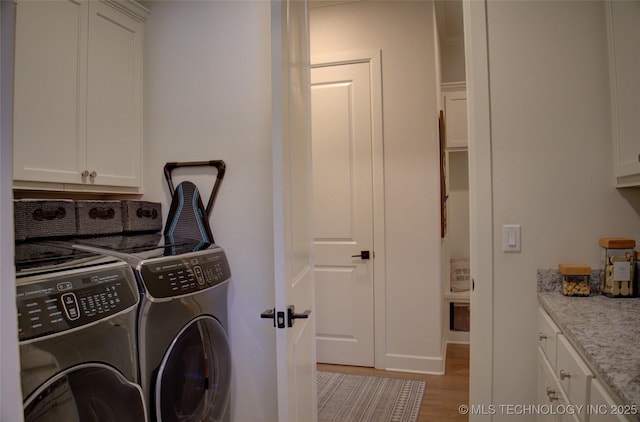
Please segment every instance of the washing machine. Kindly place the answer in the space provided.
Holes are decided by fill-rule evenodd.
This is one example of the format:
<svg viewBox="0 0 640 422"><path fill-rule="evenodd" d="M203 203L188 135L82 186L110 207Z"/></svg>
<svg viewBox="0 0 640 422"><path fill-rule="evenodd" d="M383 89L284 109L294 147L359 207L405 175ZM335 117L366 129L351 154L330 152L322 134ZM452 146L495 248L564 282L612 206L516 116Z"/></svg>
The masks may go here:
<svg viewBox="0 0 640 422"><path fill-rule="evenodd" d="M24 419L28 422L99 422L147 421L148 417L142 389L138 384L136 328L139 292L133 272L128 264L112 257L79 251L55 243L24 242L16 245L15 254L19 349L21 365L21 384L24 400Z"/></svg>
<svg viewBox="0 0 640 422"><path fill-rule="evenodd" d="M231 358L227 332L227 292L231 275L225 251L215 244L154 234L138 234L76 239L74 247L84 250L113 255L128 262L135 273L141 292L141 303L138 316L138 339L140 378L152 421L163 422L226 422L230 421Z"/></svg>

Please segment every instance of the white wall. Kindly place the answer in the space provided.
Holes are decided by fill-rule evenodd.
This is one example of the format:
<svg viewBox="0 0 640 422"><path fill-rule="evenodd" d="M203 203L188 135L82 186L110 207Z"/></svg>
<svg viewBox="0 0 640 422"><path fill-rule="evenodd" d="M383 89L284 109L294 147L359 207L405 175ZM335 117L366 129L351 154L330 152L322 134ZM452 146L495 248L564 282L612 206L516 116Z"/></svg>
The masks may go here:
<svg viewBox="0 0 640 422"><path fill-rule="evenodd" d="M377 49L381 50L382 63L386 236L386 293L386 367L410 370L437 372L443 370L442 313L440 262L441 254L439 198L439 159L437 131L437 100L433 18L433 5L428 1L366 1L314 8L310 11L311 56L321 57L332 54Z"/></svg>
<svg viewBox="0 0 640 422"><path fill-rule="evenodd" d="M441 47L442 82L459 82L465 80L464 44L462 41L461 41L459 42L445 42Z"/></svg>
<svg viewBox="0 0 640 422"><path fill-rule="evenodd" d="M270 2L204 1L158 1L149 3L151 11L145 30L145 198L163 201L165 219L170 200L162 172L165 162L223 159L228 167L213 212L212 225L215 241L227 251L232 271L229 302L230 336L233 364L232 421L277 421L277 408L275 358L275 330L270 322L259 317L263 310L274 306L271 120ZM212 181L189 175L187 179L196 181L207 201Z"/></svg>
<svg viewBox="0 0 640 422"><path fill-rule="evenodd" d="M448 240L447 249L449 257L469 257L469 186L468 155L467 151L450 151L448 154L448 172L447 185L448 189L447 210L447 236ZM449 281L449 274L445 274L445 280Z"/></svg>
<svg viewBox="0 0 640 422"><path fill-rule="evenodd" d="M559 263L585 263L599 268L598 237L628 236L640 241L639 207L640 193L636 190L615 190L613 186L605 23L603 4L599 2L490 1L487 8L491 106L494 232L493 329L493 391L495 404L523 404L536 402L536 268L556 268ZM501 253L501 228L502 224L522 224L522 254ZM498 415L495 420L508 418Z"/></svg>

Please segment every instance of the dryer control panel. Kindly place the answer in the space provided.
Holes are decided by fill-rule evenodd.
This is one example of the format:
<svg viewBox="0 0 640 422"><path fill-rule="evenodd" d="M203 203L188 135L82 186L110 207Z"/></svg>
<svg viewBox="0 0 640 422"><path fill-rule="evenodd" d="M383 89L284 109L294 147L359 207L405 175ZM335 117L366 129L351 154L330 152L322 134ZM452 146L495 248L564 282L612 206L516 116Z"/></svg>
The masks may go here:
<svg viewBox="0 0 640 422"><path fill-rule="evenodd" d="M105 319L137 305L139 296L131 269L124 264L113 267L94 269L60 275L54 273L27 280L19 280L17 286L18 336L20 341L51 335Z"/></svg>
<svg viewBox="0 0 640 422"><path fill-rule="evenodd" d="M230 268L225 254L222 249L213 249L199 252L145 261L141 267L140 275L148 295L156 299L171 298L195 293L215 286L228 280L231 276Z"/></svg>

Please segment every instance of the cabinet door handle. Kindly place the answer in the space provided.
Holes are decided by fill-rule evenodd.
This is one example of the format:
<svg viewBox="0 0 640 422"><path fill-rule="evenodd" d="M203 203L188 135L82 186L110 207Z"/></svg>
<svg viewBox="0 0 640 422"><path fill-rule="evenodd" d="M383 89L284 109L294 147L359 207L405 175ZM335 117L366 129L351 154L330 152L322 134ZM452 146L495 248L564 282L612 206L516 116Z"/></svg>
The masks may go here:
<svg viewBox="0 0 640 422"><path fill-rule="evenodd" d="M546 387L546 393L549 399L549 401L557 401L558 399L557 394L555 390L549 387Z"/></svg>
<svg viewBox="0 0 640 422"><path fill-rule="evenodd" d="M570 378L571 376L570 372L566 371L562 369L559 372L559 376L560 380L563 380L567 378Z"/></svg>
<svg viewBox="0 0 640 422"><path fill-rule="evenodd" d="M85 179L88 177L93 181L97 176L97 172L95 171L93 171L89 172L88 170L84 170L81 174L81 177Z"/></svg>
<svg viewBox="0 0 640 422"><path fill-rule="evenodd" d="M540 332L538 334L539 340L543 340L547 339L547 337L544 333Z"/></svg>

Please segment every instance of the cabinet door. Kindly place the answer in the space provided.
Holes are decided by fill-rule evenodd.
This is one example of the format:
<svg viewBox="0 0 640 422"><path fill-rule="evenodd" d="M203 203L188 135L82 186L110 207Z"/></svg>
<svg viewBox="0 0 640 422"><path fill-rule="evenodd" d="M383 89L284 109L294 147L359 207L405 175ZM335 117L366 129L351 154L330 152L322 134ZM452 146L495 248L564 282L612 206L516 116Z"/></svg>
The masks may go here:
<svg viewBox="0 0 640 422"><path fill-rule="evenodd" d="M631 420L626 417L624 413L631 414L636 414L638 410L637 407L627 408L623 405L619 405L609 394L601 383L597 379L593 379L591 386L590 404L591 408L589 422L627 422Z"/></svg>
<svg viewBox="0 0 640 422"><path fill-rule="evenodd" d="M554 374L554 371L546 357L544 352L539 346L538 351L538 357L537 361L538 369L537 379L538 385L538 392L537 396L538 405L542 405L555 407L561 404L566 404L566 402ZM558 415L554 412L545 413L541 412L536 417L537 422L555 422L559 420Z"/></svg>
<svg viewBox="0 0 640 422"><path fill-rule="evenodd" d="M546 355L554 371L555 371L556 367L557 342L557 338L560 333L560 329L554 323L549 315L545 312L543 308L539 307L538 310L538 345Z"/></svg>
<svg viewBox="0 0 640 422"><path fill-rule="evenodd" d="M121 13L106 3L96 1L90 3L88 61L87 138L87 161L86 169L91 173L95 172L95 176L90 178L90 183L117 186L139 186L141 177L142 119L142 62L143 23L125 14Z"/></svg>
<svg viewBox="0 0 640 422"><path fill-rule="evenodd" d="M614 164L614 170L617 186L635 186L640 185L640 130L640 83L638 79L638 70L640 66L640 15L640 1L611 1L606 4L609 44L610 82L612 101L612 116Z"/></svg>
<svg viewBox="0 0 640 422"><path fill-rule="evenodd" d="M85 108L86 41L83 35L86 31L88 7L86 2L70 1L21 1L16 4L16 20L14 78L14 134L13 139L14 161L14 180L27 181L52 181L64 183L80 183L85 154L84 123L80 111Z"/></svg>
<svg viewBox="0 0 640 422"><path fill-rule="evenodd" d="M468 145L467 122L467 99L466 90L459 90L455 91L447 91L443 92L444 111L446 124L445 128L446 148L466 148Z"/></svg>
<svg viewBox="0 0 640 422"><path fill-rule="evenodd" d="M557 362L556 375L562 388L566 394L570 403L576 405L585 405L589 403L591 382L593 378L593 374L582 359L568 341L564 335L558 335L557 348ZM581 420L585 421L587 415L584 413L579 415Z"/></svg>

